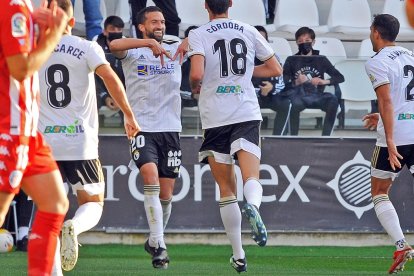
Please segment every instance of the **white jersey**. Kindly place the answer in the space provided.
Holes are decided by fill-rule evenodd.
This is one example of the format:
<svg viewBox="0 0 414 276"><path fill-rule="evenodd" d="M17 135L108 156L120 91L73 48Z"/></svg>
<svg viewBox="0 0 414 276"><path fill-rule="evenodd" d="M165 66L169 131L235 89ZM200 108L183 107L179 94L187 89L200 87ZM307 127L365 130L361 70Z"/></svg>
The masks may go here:
<svg viewBox="0 0 414 276"><path fill-rule="evenodd" d="M160 58L155 58L150 48L137 48L128 50L126 57L122 59L122 67L125 75L126 91L127 97L136 118L142 131L147 132L181 132L181 99L180 94L181 72L181 67L177 58L174 62L164 56L164 67L161 66ZM175 54L180 42L174 41L164 40L161 46L173 55Z"/></svg>
<svg viewBox="0 0 414 276"><path fill-rule="evenodd" d="M394 110L394 130L393 135L394 141L397 146L401 145L414 144L414 56L413 52L399 46L386 47L381 50L366 63L366 71L375 89L380 86L386 84L390 84L390 93ZM385 136L384 126L380 118L377 128L377 146L387 146Z"/></svg>
<svg viewBox="0 0 414 276"><path fill-rule="evenodd" d="M95 42L88 41L78 37L69 35L64 35L49 59L42 67L39 72L41 101L39 124L39 129L44 135L47 142L51 145L55 160L88 160L98 158L98 132L99 128L94 73L97 67L108 63L101 47Z"/></svg>
<svg viewBox="0 0 414 276"><path fill-rule="evenodd" d="M254 87L251 81L254 68L254 60L255 56L264 62L275 54L271 47L259 32L253 27L242 22L226 18L227 19L216 19L191 31L189 35L189 56L202 54L205 58L205 69L200 92L199 105L203 130L216 127L254 120L262 120L260 109Z"/></svg>

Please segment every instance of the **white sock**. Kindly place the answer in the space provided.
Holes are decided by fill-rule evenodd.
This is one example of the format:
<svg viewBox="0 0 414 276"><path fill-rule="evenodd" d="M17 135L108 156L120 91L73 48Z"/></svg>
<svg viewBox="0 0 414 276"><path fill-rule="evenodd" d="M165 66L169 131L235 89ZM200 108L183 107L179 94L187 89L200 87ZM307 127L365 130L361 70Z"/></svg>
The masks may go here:
<svg viewBox="0 0 414 276"><path fill-rule="evenodd" d="M55 254L54 259L54 263L52 268L52 272L51 275L54 276L63 276L63 274L61 266L60 246L60 240L61 239L57 238L57 242Z"/></svg>
<svg viewBox="0 0 414 276"><path fill-rule="evenodd" d="M229 196L231 197L220 198L220 213L223 224L227 235L230 241L232 247L233 255L234 259L242 259L246 256L242 246L241 233L241 213L235 196Z"/></svg>
<svg viewBox="0 0 414 276"><path fill-rule="evenodd" d="M18 227L18 235L17 240L21 240L26 236L28 236L29 228L27 227Z"/></svg>
<svg viewBox="0 0 414 276"><path fill-rule="evenodd" d="M381 224L385 230L390 236L396 245L397 249L402 250L404 246L405 237L400 226L399 219L396 211L393 205L389 199L388 195L383 194L373 197L374 208L377 216Z"/></svg>
<svg viewBox="0 0 414 276"><path fill-rule="evenodd" d="M261 184L257 179L253 178L249 178L245 183L244 186L243 191L246 202L254 205L258 208L260 208L261 203L262 199L263 189Z"/></svg>
<svg viewBox="0 0 414 276"><path fill-rule="evenodd" d="M97 225L102 215L103 207L101 202L87 202L87 203L80 205L77 210L72 220L74 224L74 229L76 236L91 229Z"/></svg>
<svg viewBox="0 0 414 276"><path fill-rule="evenodd" d="M156 248L160 247L167 248L164 241L163 224L163 212L161 204L159 197L160 187L159 185L144 185L144 205L146 213L148 223L150 231L149 245Z"/></svg>
<svg viewBox="0 0 414 276"><path fill-rule="evenodd" d="M162 206L163 216L163 229L165 229L169 220L171 214L172 206L172 198L171 198L167 200L160 200Z"/></svg>

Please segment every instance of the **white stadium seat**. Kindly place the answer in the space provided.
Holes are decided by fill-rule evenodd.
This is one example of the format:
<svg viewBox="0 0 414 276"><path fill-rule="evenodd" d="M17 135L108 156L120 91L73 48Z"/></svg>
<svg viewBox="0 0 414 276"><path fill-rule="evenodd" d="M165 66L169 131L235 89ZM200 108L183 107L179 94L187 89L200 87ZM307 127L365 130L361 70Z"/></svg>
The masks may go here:
<svg viewBox="0 0 414 276"><path fill-rule="evenodd" d="M185 30L192 25L199 26L209 22L208 12L204 7L205 0L176 0L176 6L178 14L182 22L179 24L180 32L180 37L182 37Z"/></svg>
<svg viewBox="0 0 414 276"><path fill-rule="evenodd" d="M397 38L397 40L401 38L407 38L411 39L414 35L414 31L409 24L406 16L405 7L405 1L397 0L385 0L383 9L382 13L386 14L390 14L396 17L399 21L400 25L400 29L399 34Z"/></svg>
<svg viewBox="0 0 414 276"><path fill-rule="evenodd" d="M343 45L342 41L336 38L330 37L316 37L315 42L315 46L314 44L313 48L320 51L320 54L325 56L330 60L332 64L336 64L338 62L346 59L347 57L344 45Z"/></svg>
<svg viewBox="0 0 414 276"><path fill-rule="evenodd" d="M330 32L341 33L346 34L351 36L360 35L366 37L370 34L371 16L371 12L367 0L333 0L329 13L327 22L330 30Z"/></svg>
<svg viewBox="0 0 414 276"><path fill-rule="evenodd" d="M291 33L295 33L300 27L305 26L312 28L317 33L326 33L328 30L327 26L320 26L319 21L319 15L316 3L314 0L279 0L276 7L275 17L274 24L277 31L283 31Z"/></svg>
<svg viewBox="0 0 414 276"><path fill-rule="evenodd" d="M269 43L275 52L276 55L280 58L282 63L284 63L284 62L288 56L290 56L293 54L292 51L291 47L287 39L278 37L268 37Z"/></svg>
<svg viewBox="0 0 414 276"><path fill-rule="evenodd" d="M374 55L375 55L375 51L374 53L371 42L369 38L362 40L358 51L358 58L364 59L368 59Z"/></svg>
<svg viewBox="0 0 414 276"><path fill-rule="evenodd" d="M259 25L263 26L266 25L266 18L265 9L263 4L263 0L233 0L233 6L229 8L229 17L236 20L239 20L245 23L249 24L253 26L255 25Z"/></svg>

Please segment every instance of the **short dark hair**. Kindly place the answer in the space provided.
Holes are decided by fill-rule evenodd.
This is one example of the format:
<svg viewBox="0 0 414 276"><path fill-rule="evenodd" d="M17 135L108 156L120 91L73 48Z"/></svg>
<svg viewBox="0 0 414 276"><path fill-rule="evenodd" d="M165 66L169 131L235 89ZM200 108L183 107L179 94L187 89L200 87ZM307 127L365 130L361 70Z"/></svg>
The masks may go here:
<svg viewBox="0 0 414 276"><path fill-rule="evenodd" d="M314 30L308 27L302 27L298 29L295 34L295 40L298 40L299 37L305 34L309 34L312 40L314 40L316 36Z"/></svg>
<svg viewBox="0 0 414 276"><path fill-rule="evenodd" d="M159 7L155 6L149 6L145 8L144 8L138 12L136 17L137 19L137 24L143 24L145 22L146 18L146 14L152 12L161 12L162 14L162 10Z"/></svg>
<svg viewBox="0 0 414 276"><path fill-rule="evenodd" d="M389 14L380 14L376 16L375 15L372 25L373 28L378 31L379 34L382 39L392 42L394 42L399 32L400 24L397 18Z"/></svg>
<svg viewBox="0 0 414 276"><path fill-rule="evenodd" d="M104 29L105 29L109 26L107 25L111 25L117 28L124 28L124 24L123 20L119 17L115 15L112 15L107 17L104 22Z"/></svg>
<svg viewBox="0 0 414 276"><path fill-rule="evenodd" d="M57 0L57 6L61 8L69 17L73 16L73 9L72 2L69 0ZM48 0L48 7L49 7L52 0Z"/></svg>
<svg viewBox="0 0 414 276"><path fill-rule="evenodd" d="M260 25L255 25L257 26L253 26L260 32L263 32L265 34L265 38L268 42L268 33L266 29L262 26Z"/></svg>
<svg viewBox="0 0 414 276"><path fill-rule="evenodd" d="M185 38L188 37L190 31L194 29L196 29L199 27L195 25L193 25L189 27L185 30L184 35Z"/></svg>
<svg viewBox="0 0 414 276"><path fill-rule="evenodd" d="M209 8L213 14L221 14L226 13L229 7L229 0L205 0Z"/></svg>

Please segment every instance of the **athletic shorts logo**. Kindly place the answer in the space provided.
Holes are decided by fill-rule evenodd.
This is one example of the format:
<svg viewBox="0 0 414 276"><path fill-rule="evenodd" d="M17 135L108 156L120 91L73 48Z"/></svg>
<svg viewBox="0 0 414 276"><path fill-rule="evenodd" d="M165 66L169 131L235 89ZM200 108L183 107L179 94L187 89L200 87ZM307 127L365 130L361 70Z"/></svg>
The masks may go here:
<svg viewBox="0 0 414 276"><path fill-rule="evenodd" d="M170 167L179 167L181 164L181 150L177 151L169 151L168 154L168 161L167 166Z"/></svg>
<svg viewBox="0 0 414 276"><path fill-rule="evenodd" d="M18 170L15 170L11 172L9 176L9 182L11 187L14 188L18 187L22 179L23 175L23 173L22 172Z"/></svg>
<svg viewBox="0 0 414 276"><path fill-rule="evenodd" d="M26 17L21 13L17 13L13 15L11 19L12 36L15 37L20 37L25 36L27 31L26 24Z"/></svg>
<svg viewBox="0 0 414 276"><path fill-rule="evenodd" d="M146 65L138 65L137 67L137 71L139 76L147 76L148 74L148 66Z"/></svg>
<svg viewBox="0 0 414 276"><path fill-rule="evenodd" d="M138 150L134 150L132 154L134 160L137 161L139 159L140 155L139 151Z"/></svg>

